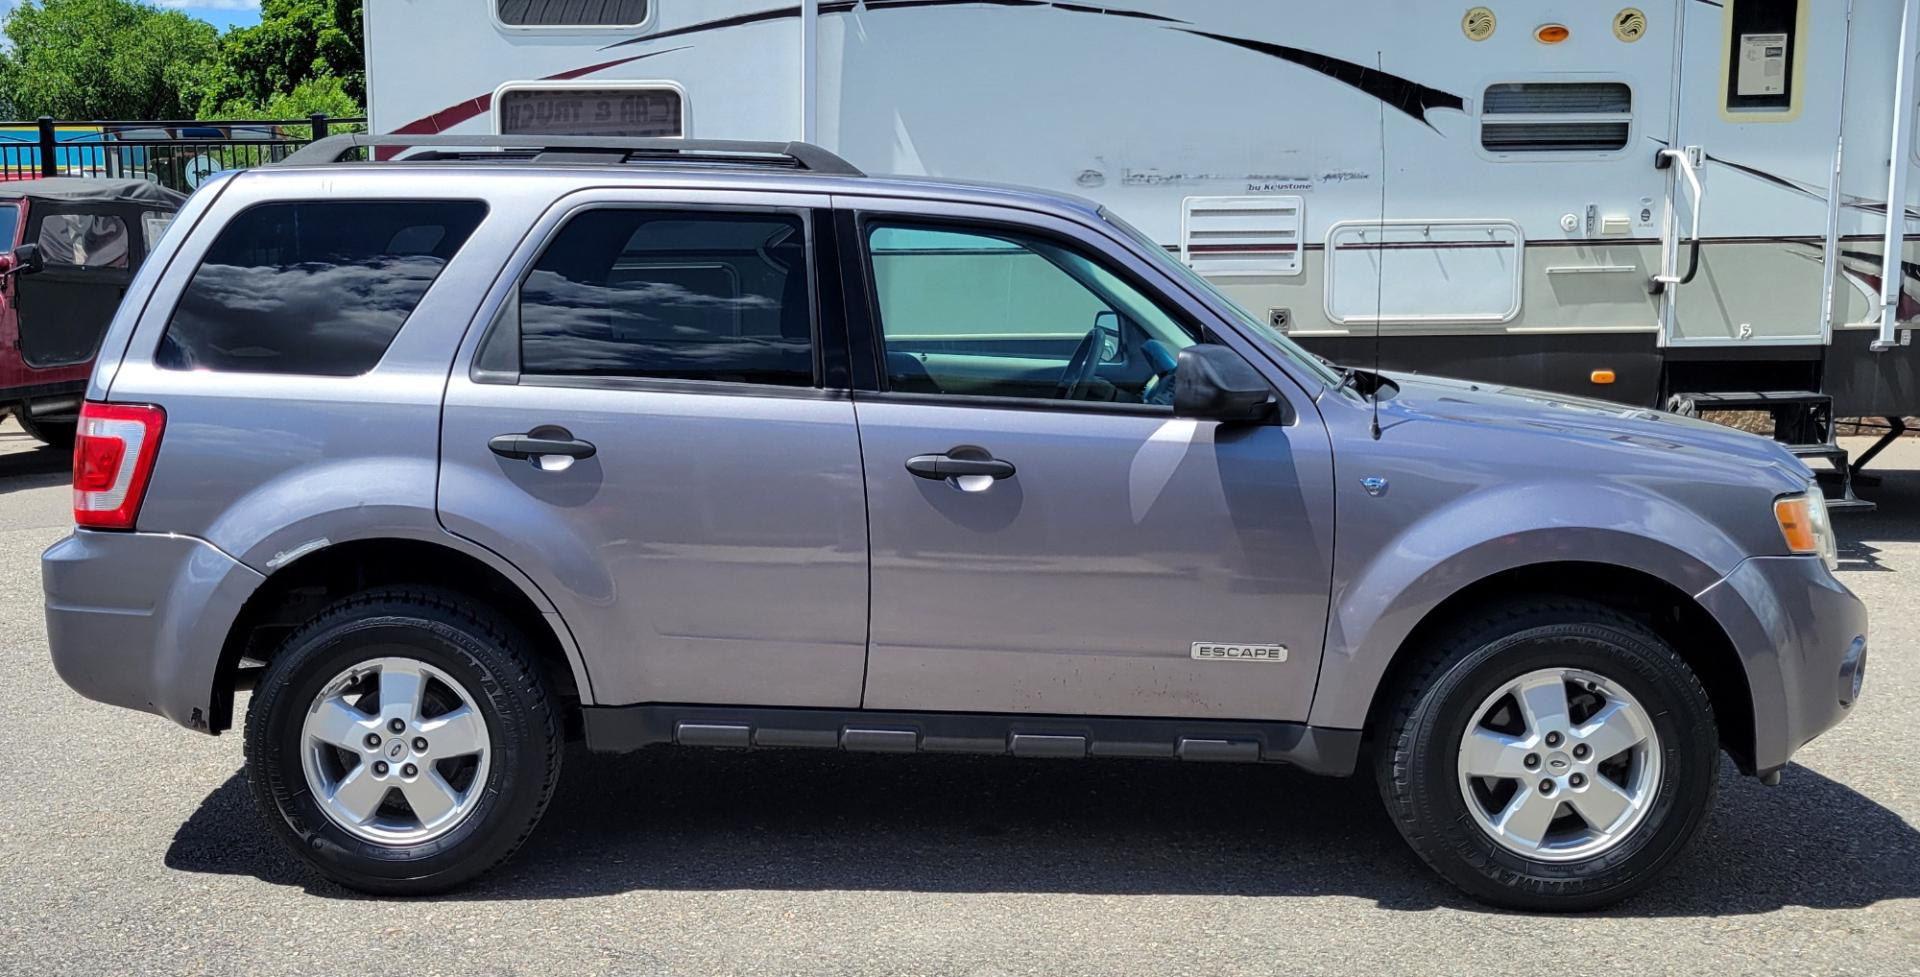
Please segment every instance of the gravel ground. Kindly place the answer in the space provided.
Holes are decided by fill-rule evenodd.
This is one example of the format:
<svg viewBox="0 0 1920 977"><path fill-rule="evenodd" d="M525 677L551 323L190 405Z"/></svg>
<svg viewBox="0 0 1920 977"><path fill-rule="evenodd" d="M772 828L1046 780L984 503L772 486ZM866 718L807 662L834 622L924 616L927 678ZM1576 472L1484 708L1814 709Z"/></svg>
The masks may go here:
<svg viewBox="0 0 1920 977"><path fill-rule="evenodd" d="M1920 440L1887 452L1878 515L1842 518L1844 578L1873 608L1875 643L1866 696L1849 721L1805 749L1778 789L1727 780L1703 843L1653 892L1606 914L1544 919L1487 911L1433 880L1398 841L1366 780L1323 780L1280 769L1100 761L1084 763L820 754L651 753L612 759L571 753L559 795L528 847L501 871L453 897L410 901L369 900L316 880L274 847L246 796L237 736L198 736L153 717L85 702L58 682L46 657L37 554L67 530L66 457L34 446L10 424L0 428L0 744L0 973L7 974L831 974L1523 974L1528 972L1914 974L1920 964L1920 752L1905 748L1919 691Z"/></svg>

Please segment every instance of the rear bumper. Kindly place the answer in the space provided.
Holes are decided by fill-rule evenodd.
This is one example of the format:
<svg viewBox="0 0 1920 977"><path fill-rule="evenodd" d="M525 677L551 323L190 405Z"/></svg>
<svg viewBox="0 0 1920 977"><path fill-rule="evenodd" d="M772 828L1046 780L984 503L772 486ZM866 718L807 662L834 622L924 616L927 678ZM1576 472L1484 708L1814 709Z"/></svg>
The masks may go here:
<svg viewBox="0 0 1920 977"><path fill-rule="evenodd" d="M42 575L50 651L56 671L69 686L90 699L162 715L190 728L212 732L214 686L223 644L244 603L265 578L203 540L177 535L77 530L42 553Z"/></svg>
<svg viewBox="0 0 1920 977"><path fill-rule="evenodd" d="M1814 557L1755 557L1742 562L1731 574L1699 595L1700 602L1726 629L1745 665L1755 710L1755 772L1764 775L1782 768L1800 747L1840 722L1852 707L1850 672L1842 669L1856 640L1864 644L1868 625L1866 607Z"/></svg>

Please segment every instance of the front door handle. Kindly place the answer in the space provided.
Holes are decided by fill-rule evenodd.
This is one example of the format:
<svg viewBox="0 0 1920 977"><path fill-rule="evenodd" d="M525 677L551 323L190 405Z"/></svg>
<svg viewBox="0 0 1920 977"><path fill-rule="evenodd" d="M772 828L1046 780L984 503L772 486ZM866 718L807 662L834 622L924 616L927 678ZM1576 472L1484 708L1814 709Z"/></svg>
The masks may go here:
<svg viewBox="0 0 1920 977"><path fill-rule="evenodd" d="M972 476L985 476L998 480L1013 476L1017 470L1011 462L995 459L956 458L945 454L914 455L906 461L906 470L919 477L936 480Z"/></svg>
<svg viewBox="0 0 1920 977"><path fill-rule="evenodd" d="M577 459L586 459L594 456L597 449L592 443L583 440L567 438L538 437L528 434L505 434L490 438L488 448L495 454L506 458L527 459L542 456L561 456Z"/></svg>

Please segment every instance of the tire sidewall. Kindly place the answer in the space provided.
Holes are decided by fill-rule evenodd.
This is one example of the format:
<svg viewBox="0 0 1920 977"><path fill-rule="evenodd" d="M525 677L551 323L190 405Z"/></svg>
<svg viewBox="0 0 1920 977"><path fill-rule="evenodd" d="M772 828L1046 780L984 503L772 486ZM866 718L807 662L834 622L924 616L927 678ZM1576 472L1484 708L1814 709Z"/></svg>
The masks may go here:
<svg viewBox="0 0 1920 977"><path fill-rule="evenodd" d="M77 435L78 421L37 421L23 408L16 413L16 420L27 435L53 448L60 449L73 449Z"/></svg>
<svg viewBox="0 0 1920 977"><path fill-rule="evenodd" d="M488 853L517 844L527 822L538 814L547 752L528 717L536 714L515 686L503 681L489 660L496 655L483 639L447 622L405 613L378 612L345 619L294 638L263 676L247 718L248 777L263 808L277 814L274 827L303 856L330 875L362 888L380 888L380 882L455 882L485 869L497 860ZM326 684L346 669L370 660L395 656L414 658L441 670L465 687L488 727L490 756L482 797L462 822L447 834L413 845L378 844L355 836L332 822L312 795L302 766L302 729L308 710Z"/></svg>
<svg viewBox="0 0 1920 977"><path fill-rule="evenodd" d="M1456 880L1482 878L1488 887L1474 894L1511 905L1510 895L1525 894L1574 908L1618 899L1621 889L1637 888L1674 858L1695 834L1711 806L1717 778L1718 744L1709 706L1690 671L1669 652L1631 633L1597 623L1534 626L1484 644L1444 671L1416 708L1410 727L1415 761L1408 777L1414 816L1432 827L1432 844L1425 853L1442 873ZM1653 806L1624 841L1590 857L1568 861L1530 859L1500 845L1474 822L1458 780L1458 748L1481 703L1510 681L1532 670L1573 667L1596 673L1618 684L1644 708L1660 741L1661 765Z"/></svg>

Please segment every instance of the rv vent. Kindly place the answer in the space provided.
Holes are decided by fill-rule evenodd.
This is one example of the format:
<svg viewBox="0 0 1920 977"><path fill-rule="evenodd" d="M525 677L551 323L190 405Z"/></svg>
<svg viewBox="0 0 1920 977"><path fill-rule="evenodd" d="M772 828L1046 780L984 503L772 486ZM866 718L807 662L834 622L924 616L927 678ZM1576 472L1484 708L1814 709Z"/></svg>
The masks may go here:
<svg viewBox="0 0 1920 977"><path fill-rule="evenodd" d="M648 19L648 0L494 0L500 23L516 27L637 27Z"/></svg>
<svg viewBox="0 0 1920 977"><path fill-rule="evenodd" d="M1627 84L1614 82L1528 82L1495 84L1486 89L1481 107L1481 139L1483 148L1496 153L1608 153L1623 149L1629 141L1631 124L1631 90Z"/></svg>
<svg viewBox="0 0 1920 977"><path fill-rule="evenodd" d="M1188 197L1183 201L1181 259L1196 271L1209 276L1296 275L1302 272L1303 197L1297 196L1241 196L1233 197Z"/></svg>

